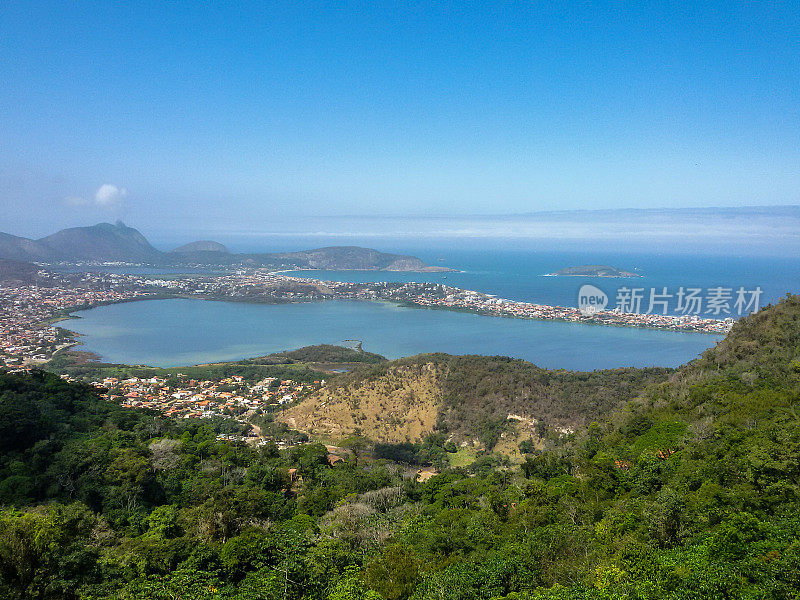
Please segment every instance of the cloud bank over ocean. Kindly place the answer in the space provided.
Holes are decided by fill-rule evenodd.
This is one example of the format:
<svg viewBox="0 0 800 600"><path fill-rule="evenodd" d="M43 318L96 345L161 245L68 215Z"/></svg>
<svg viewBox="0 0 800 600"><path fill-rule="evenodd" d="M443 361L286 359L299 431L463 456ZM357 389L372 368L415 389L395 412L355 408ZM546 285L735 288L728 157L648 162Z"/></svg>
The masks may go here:
<svg viewBox="0 0 800 600"><path fill-rule="evenodd" d="M606 243L613 246L676 251L700 248L719 249L734 253L738 247L743 252L758 251L779 254L800 249L800 206L771 207L557 211L498 216L468 215L464 216L396 217L306 217L284 222L278 220L244 231L222 225L217 229L199 232L242 247L258 248L259 240L288 238L358 244L383 239L488 243L492 241L515 244L584 243ZM158 237L164 237L168 232L159 232Z"/></svg>

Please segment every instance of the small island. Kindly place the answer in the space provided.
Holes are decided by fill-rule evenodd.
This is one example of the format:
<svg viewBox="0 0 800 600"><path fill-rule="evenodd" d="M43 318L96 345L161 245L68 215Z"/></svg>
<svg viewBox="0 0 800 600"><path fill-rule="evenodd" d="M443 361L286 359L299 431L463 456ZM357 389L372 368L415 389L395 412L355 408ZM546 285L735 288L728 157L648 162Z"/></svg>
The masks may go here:
<svg viewBox="0 0 800 600"><path fill-rule="evenodd" d="M642 277L637 273L623 270L607 265L584 265L565 268L555 272L546 275L551 276L592 277L604 277L608 278L627 277Z"/></svg>

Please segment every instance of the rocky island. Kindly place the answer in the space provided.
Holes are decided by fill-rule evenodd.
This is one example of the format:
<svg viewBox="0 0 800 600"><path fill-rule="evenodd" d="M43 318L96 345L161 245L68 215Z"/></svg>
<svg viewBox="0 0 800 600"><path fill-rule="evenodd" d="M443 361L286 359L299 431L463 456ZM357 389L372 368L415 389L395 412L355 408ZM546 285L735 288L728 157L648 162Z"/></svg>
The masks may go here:
<svg viewBox="0 0 800 600"><path fill-rule="evenodd" d="M607 265L581 265L562 269L553 273L549 273L548 276L561 276L584 277L642 277L637 273L623 270Z"/></svg>

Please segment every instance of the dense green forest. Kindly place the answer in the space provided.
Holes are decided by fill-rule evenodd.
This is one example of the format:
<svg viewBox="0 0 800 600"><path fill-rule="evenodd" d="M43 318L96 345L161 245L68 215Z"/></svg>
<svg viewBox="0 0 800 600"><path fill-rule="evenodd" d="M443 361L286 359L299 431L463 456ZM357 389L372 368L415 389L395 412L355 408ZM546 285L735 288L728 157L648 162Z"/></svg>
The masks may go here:
<svg viewBox="0 0 800 600"><path fill-rule="evenodd" d="M676 372L625 376L642 389L576 434L549 437L546 449L529 453L521 467L512 467L488 453L468 469L447 468L447 432L440 432L422 444L377 447L370 457L363 440L348 440L355 453L331 467L324 445L310 443L279 451L273 444L256 449L219 440L211 425L192 420L170 421L150 412L125 410L99 399L94 389L44 373L0 377L0 597L12 599L266 599L395 600L683 598L797 598L800 594L800 296L791 296L739 322L724 342ZM468 379L450 387L467 401L476 385L494 386L498 395L536 385L527 378L547 376L520 368L519 382ZM416 481L414 462L431 462L433 456L444 469L423 483ZM583 387L573 390L579 406Z"/></svg>

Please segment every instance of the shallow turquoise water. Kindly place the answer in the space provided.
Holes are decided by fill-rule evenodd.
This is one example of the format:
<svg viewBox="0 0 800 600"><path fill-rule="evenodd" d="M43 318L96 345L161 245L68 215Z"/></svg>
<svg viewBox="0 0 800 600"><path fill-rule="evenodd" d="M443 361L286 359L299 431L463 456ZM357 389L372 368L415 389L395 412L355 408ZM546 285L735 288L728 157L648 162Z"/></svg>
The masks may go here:
<svg viewBox="0 0 800 600"><path fill-rule="evenodd" d="M588 370L629 366L676 366L696 357L721 338L709 335L502 318L446 311L407 308L388 303L345 301L276 305L251 304L183 299L141 301L104 306L77 313L81 318L64 322L64 326L81 334L82 349L94 352L105 361L168 367L251 357L313 344L362 340L364 349L393 358L428 352L459 354L503 355L526 359L543 367Z"/></svg>

